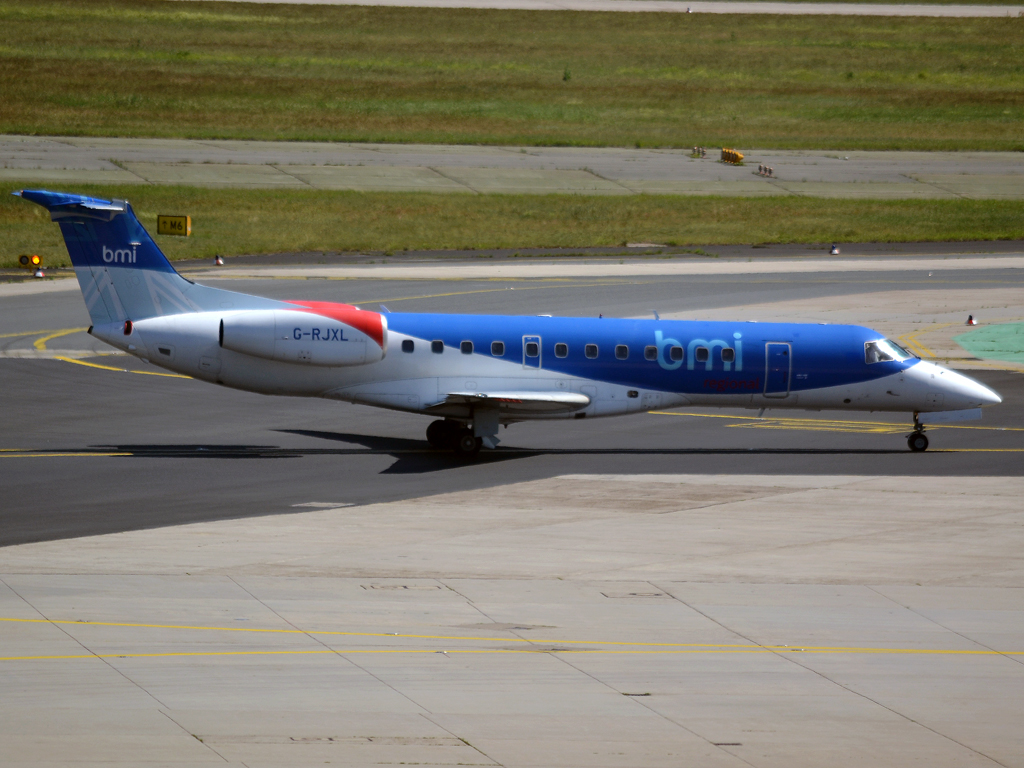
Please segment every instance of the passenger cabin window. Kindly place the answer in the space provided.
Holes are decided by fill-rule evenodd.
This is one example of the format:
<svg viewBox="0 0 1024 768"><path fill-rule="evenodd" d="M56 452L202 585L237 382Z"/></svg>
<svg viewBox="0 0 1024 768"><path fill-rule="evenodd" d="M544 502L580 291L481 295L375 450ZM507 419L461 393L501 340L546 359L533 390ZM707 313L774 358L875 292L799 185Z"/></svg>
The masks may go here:
<svg viewBox="0 0 1024 768"><path fill-rule="evenodd" d="M676 362L684 360L684 349L680 346L672 346L670 349L670 359Z"/></svg>
<svg viewBox="0 0 1024 768"><path fill-rule="evenodd" d="M567 357L568 353L568 348L567 344L563 343L556 343L554 347L554 353L557 358L563 358Z"/></svg>
<svg viewBox="0 0 1024 768"><path fill-rule="evenodd" d="M650 345L645 347L644 354L646 360L651 361L656 361L658 358L658 349L655 345Z"/></svg>
<svg viewBox="0 0 1024 768"><path fill-rule="evenodd" d="M735 361L735 350L732 348L723 348L721 351L721 357L723 362L731 363Z"/></svg>
<svg viewBox="0 0 1024 768"><path fill-rule="evenodd" d="M615 354L616 358L620 360L624 360L628 358L629 354L629 349L627 345L616 345L615 350Z"/></svg>
<svg viewBox="0 0 1024 768"><path fill-rule="evenodd" d="M709 357L709 349L705 347L697 347L695 350L695 360L698 362L706 362Z"/></svg>
<svg viewBox="0 0 1024 768"><path fill-rule="evenodd" d="M865 363L870 364L881 362L898 361L902 361L916 357L904 348L892 341L883 339L865 343Z"/></svg>
<svg viewBox="0 0 1024 768"><path fill-rule="evenodd" d="M500 357L504 355L505 351L505 347L504 342L498 341L494 341L491 345L491 352L492 356Z"/></svg>
<svg viewBox="0 0 1024 768"><path fill-rule="evenodd" d="M415 342L411 339L404 339L401 346L403 352L408 353L414 352L415 346Z"/></svg>
<svg viewBox="0 0 1024 768"><path fill-rule="evenodd" d="M585 347L585 356L590 359L594 359L598 357L598 346L595 344L587 344Z"/></svg>
<svg viewBox="0 0 1024 768"><path fill-rule="evenodd" d="M526 356L531 358L538 357L539 353L539 344L536 342L527 342L525 348Z"/></svg>
<svg viewBox="0 0 1024 768"><path fill-rule="evenodd" d="M472 354L474 350L474 345L472 341L468 340L463 340L460 345L460 351L464 354Z"/></svg>
<svg viewBox="0 0 1024 768"><path fill-rule="evenodd" d="M438 354L443 353L444 347L443 341L439 340L433 340L431 343L431 351Z"/></svg>

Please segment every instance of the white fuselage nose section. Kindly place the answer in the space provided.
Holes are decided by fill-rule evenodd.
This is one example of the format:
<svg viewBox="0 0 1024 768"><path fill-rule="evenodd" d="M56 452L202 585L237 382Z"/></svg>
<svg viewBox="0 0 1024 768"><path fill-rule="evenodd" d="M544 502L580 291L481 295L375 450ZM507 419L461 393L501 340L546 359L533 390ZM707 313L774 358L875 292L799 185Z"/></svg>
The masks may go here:
<svg viewBox="0 0 1024 768"><path fill-rule="evenodd" d="M927 361L919 361L904 371L902 375L903 380L900 386L903 396L906 400L914 403L915 410L926 411L941 411L970 409L1002 403L1001 396L990 388L967 376Z"/></svg>

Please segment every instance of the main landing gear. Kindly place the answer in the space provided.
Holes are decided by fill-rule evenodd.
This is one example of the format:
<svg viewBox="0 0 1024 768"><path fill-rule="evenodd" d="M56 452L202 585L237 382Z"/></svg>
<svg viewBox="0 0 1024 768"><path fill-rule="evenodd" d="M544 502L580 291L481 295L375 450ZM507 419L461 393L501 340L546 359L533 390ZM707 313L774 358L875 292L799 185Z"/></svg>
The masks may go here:
<svg viewBox="0 0 1024 768"><path fill-rule="evenodd" d="M482 445L482 438L474 436L473 431L454 420L436 420L429 425L426 431L426 435L429 445L438 450L452 450L459 456L465 458L473 458L478 454Z"/></svg>
<svg viewBox="0 0 1024 768"><path fill-rule="evenodd" d="M914 414L914 431L908 437L908 446L911 451L916 452L924 452L929 447L929 441L924 432L924 426L919 423L917 411Z"/></svg>

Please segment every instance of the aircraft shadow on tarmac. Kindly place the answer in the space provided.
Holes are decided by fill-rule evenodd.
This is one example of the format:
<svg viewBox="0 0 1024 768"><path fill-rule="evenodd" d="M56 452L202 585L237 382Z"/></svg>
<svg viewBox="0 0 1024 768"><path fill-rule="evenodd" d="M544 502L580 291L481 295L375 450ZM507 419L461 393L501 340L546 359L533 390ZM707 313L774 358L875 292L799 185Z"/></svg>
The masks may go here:
<svg viewBox="0 0 1024 768"><path fill-rule="evenodd" d="M879 450L875 449L826 449L666 448L535 448L500 447L490 451L481 451L475 459L469 460L460 458L450 452L432 449L421 440L310 430L278 430L284 433L361 445L363 449L338 450L338 453L353 454L377 453L393 455L397 460L381 474L411 474L438 471L469 464L481 465L545 455L717 455L799 454L810 455L862 454L872 455L908 452L904 449Z"/></svg>
<svg viewBox="0 0 1024 768"><path fill-rule="evenodd" d="M276 430L284 433L348 444L351 447L321 448L234 444L136 444L93 446L87 449L57 449L38 452L58 454L72 452L81 454L118 455L129 458L246 459L290 459L315 456L345 456L390 455L397 460L380 474L417 474L448 470L466 465L483 465L538 456L584 456L591 455L650 456L773 455L792 455L819 456L908 454L906 449L768 448L701 448L691 447L669 448L534 448L500 447L492 451L483 451L474 459L463 459L450 452L431 449L424 440L308 430Z"/></svg>

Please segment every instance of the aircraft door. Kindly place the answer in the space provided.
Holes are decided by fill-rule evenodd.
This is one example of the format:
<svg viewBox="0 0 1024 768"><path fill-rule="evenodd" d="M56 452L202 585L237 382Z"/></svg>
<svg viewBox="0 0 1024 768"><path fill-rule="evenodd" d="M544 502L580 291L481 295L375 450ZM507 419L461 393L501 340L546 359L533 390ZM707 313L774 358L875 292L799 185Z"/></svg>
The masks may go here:
<svg viewBox="0 0 1024 768"><path fill-rule="evenodd" d="M791 343L777 343L769 342L766 346L766 367L764 396L769 397L785 398L789 394L792 369L792 362Z"/></svg>
<svg viewBox="0 0 1024 768"><path fill-rule="evenodd" d="M523 338L523 368L541 368L541 337L533 335L525 335Z"/></svg>

